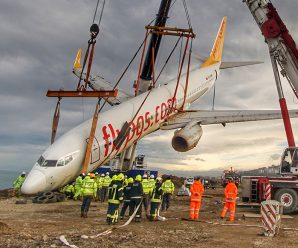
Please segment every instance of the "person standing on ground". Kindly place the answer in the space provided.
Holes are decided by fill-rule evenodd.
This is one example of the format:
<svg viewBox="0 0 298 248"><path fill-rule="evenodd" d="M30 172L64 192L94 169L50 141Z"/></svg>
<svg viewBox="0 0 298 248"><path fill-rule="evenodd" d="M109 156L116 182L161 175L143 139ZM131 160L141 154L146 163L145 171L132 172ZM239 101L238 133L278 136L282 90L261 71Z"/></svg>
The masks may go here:
<svg viewBox="0 0 298 248"><path fill-rule="evenodd" d="M190 198L190 219L195 220L199 218L199 214L201 203L202 196L204 192L204 185L200 182L200 178L198 176L196 179L195 177L195 182L191 185L190 190L191 195Z"/></svg>
<svg viewBox="0 0 298 248"><path fill-rule="evenodd" d="M91 203L92 199L96 197L97 189L97 185L94 179L94 175L92 172L92 176L90 173L88 173L83 182L82 188L81 190L81 194L83 197L83 201L81 207L81 217L87 218L87 214Z"/></svg>
<svg viewBox="0 0 298 248"><path fill-rule="evenodd" d="M230 177L229 181L230 182L226 185L224 193L225 197L225 205L221 214L221 217L223 220L226 214L227 210L230 210L230 221L234 221L235 216L236 200L238 192L237 191L237 187L234 182L234 179Z"/></svg>
<svg viewBox="0 0 298 248"><path fill-rule="evenodd" d="M162 183L163 198L162 203L162 211L167 210L170 206L170 204L171 198L174 192L175 188L170 176L168 176L165 181L165 182Z"/></svg>
<svg viewBox="0 0 298 248"><path fill-rule="evenodd" d="M142 183L141 184L142 179L141 175L137 175L131 187L130 198L129 215L130 216L132 216L136 208L139 206L137 213L136 211L135 222L140 222L141 218L142 210L142 206L140 205L142 201L143 192Z"/></svg>
<svg viewBox="0 0 298 248"><path fill-rule="evenodd" d="M125 213L130 204L131 190L132 185L134 181L132 177L127 179L127 184L128 185L124 186L123 192L124 196L123 204L120 214L120 219L123 219L125 215Z"/></svg>
<svg viewBox="0 0 298 248"><path fill-rule="evenodd" d="M123 186L124 175L121 173L112 181L108 189L108 203L107 218L106 220L107 224L114 224L118 222L118 215L120 202L122 202L123 198Z"/></svg>
<svg viewBox="0 0 298 248"><path fill-rule="evenodd" d="M158 216L158 210L161 202L162 196L162 186L161 182L162 180L159 176L158 178L157 176L155 185L153 188L151 192L151 196L150 211L150 216L149 220L152 221L153 221L157 220Z"/></svg>
<svg viewBox="0 0 298 248"><path fill-rule="evenodd" d="M76 178L75 183L75 191L74 200L77 200L78 196L80 199L81 194L81 190L83 182L83 177L86 175L83 173L81 174Z"/></svg>
<svg viewBox="0 0 298 248"><path fill-rule="evenodd" d="M25 172L21 172L23 173L19 176L18 177L14 182L13 184L14 190L14 194L18 197L20 196L21 192L20 193L22 185L24 182L26 178L26 174Z"/></svg>
<svg viewBox="0 0 298 248"><path fill-rule="evenodd" d="M154 189L156 181L154 176L152 173L150 176L150 179L149 179L151 191Z"/></svg>
<svg viewBox="0 0 298 248"><path fill-rule="evenodd" d="M102 189L105 176L105 174L101 174L99 178L98 179L97 184L98 190L97 188L97 193L98 201L101 201Z"/></svg>
<svg viewBox="0 0 298 248"><path fill-rule="evenodd" d="M106 198L108 190L108 188L111 182L111 179L109 175L109 172L106 172L106 176L104 178L102 186L101 197L101 202L104 202Z"/></svg>
<svg viewBox="0 0 298 248"><path fill-rule="evenodd" d="M143 195L143 204L145 211L146 216L148 214L149 206L149 200L150 196L151 186L150 181L149 183L147 174L144 174L143 177L142 181Z"/></svg>

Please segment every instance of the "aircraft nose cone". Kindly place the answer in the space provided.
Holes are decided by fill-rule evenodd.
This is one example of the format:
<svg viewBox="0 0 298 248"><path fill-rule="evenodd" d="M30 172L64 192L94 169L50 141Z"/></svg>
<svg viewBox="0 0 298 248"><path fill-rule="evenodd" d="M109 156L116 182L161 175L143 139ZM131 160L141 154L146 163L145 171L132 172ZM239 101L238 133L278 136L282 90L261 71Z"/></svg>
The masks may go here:
<svg viewBox="0 0 298 248"><path fill-rule="evenodd" d="M46 189L46 178L44 174L41 171L37 170L32 170L27 177L22 186L21 191L24 194L35 194L39 192L44 192Z"/></svg>

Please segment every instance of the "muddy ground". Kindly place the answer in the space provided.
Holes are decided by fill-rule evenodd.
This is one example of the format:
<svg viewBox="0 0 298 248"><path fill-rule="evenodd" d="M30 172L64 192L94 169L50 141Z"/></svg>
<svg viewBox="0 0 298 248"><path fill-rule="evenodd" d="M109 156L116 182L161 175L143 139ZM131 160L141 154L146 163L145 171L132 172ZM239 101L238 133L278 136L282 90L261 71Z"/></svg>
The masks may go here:
<svg viewBox="0 0 298 248"><path fill-rule="evenodd" d="M80 201L68 200L62 203L40 204L33 204L29 199L27 204L15 204L17 198L0 199L0 247L66 247L58 238L64 234L68 242L79 247L149 247L243 247L298 247L298 231L280 231L279 237L269 238L261 235L263 229L256 227L222 226L209 224L201 222L191 222L180 219L189 217L189 200L185 197L175 197L169 210L161 214L169 219L163 222L150 222L143 217L142 222L138 223L133 222L129 225L123 228L115 230L108 235L99 237L95 239L82 239L80 235L95 235L111 228L105 224L107 203L93 202L87 219L81 219L80 214ZM222 208L221 194L224 189L220 188L215 190L209 189L205 193L212 196L203 200L200 220L218 223L220 221L218 217ZM244 225L261 225L261 221L257 219L242 219L243 212L256 212L260 210L237 208L236 213L236 223ZM290 220L282 220L282 226L298 228L298 212L296 212ZM121 220L120 224L125 222Z"/></svg>

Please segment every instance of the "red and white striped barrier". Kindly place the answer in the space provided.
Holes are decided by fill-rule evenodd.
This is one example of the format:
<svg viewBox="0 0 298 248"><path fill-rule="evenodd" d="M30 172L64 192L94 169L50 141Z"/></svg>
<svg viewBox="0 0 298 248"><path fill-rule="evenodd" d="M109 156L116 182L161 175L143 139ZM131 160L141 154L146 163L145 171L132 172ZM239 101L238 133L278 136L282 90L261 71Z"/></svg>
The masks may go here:
<svg viewBox="0 0 298 248"><path fill-rule="evenodd" d="M275 236L278 232L279 226L280 228L281 216L281 206L279 202L274 200L267 200L269 201L265 201L261 202L261 219L265 229L264 235L267 236Z"/></svg>

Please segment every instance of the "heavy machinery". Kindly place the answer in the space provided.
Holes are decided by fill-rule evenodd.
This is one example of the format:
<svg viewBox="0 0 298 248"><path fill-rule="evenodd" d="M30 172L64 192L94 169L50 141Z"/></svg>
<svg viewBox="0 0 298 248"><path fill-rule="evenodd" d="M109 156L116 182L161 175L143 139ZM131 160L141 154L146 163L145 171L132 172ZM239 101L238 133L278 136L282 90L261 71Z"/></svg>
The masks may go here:
<svg viewBox="0 0 298 248"><path fill-rule="evenodd" d="M250 202L260 202L271 198L279 201L283 204L284 213L290 213L296 210L298 203L298 159L297 155L298 149L295 145L295 143L286 102L284 96L280 78L280 74L286 78L297 98L298 98L298 50L294 41L286 26L280 17L276 9L270 0L244 0L262 33L268 46L280 104L286 134L288 143L288 148L286 148L281 158L280 168L280 172L277 176L267 177L261 177L255 176L242 178L242 195L243 201ZM280 72L278 67L280 67Z"/></svg>
<svg viewBox="0 0 298 248"><path fill-rule="evenodd" d="M232 168L234 167L230 167L230 169L228 170L224 170L223 173L222 177L222 181L221 183L223 187L226 187L227 183L228 185L229 179L233 178L236 185L238 187L240 183L240 175L237 171Z"/></svg>
<svg viewBox="0 0 298 248"><path fill-rule="evenodd" d="M284 213L292 213L297 209L298 203L298 148L287 148L284 152L281 160L280 167L280 173L275 176L266 177L262 176L245 176L241 178L242 198L243 202L255 203L259 203L265 200L272 199L276 200L282 203Z"/></svg>

